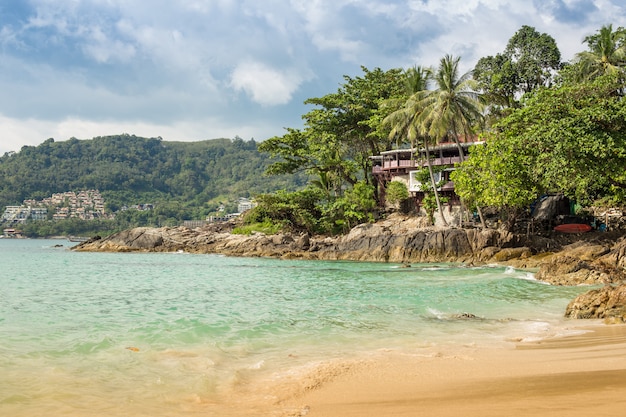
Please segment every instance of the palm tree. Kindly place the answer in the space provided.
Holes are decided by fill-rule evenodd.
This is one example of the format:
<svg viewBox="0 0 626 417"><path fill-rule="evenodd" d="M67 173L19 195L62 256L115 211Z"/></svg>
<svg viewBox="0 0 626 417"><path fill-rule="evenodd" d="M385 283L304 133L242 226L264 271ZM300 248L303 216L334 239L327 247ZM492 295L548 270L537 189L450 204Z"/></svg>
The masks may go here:
<svg viewBox="0 0 626 417"><path fill-rule="evenodd" d="M605 74L617 74L626 64L626 30L621 27L614 31L611 24L601 28L596 34L585 37L583 43L587 43L589 50L577 54L575 60L579 65L579 79L592 79Z"/></svg>
<svg viewBox="0 0 626 417"><path fill-rule="evenodd" d="M419 95L419 104L422 109L420 117L420 122L427 134L437 142L450 134L458 147L462 162L464 159L464 153L459 139L460 133L468 137L473 133L472 125L482 120L482 106L479 100L479 94L470 88L471 78L471 71L459 76L459 68L460 57L454 57L447 55L440 60L440 66L433 76L437 89L422 91Z"/></svg>
<svg viewBox="0 0 626 417"><path fill-rule="evenodd" d="M383 123L391 126L392 128L389 134L390 138L406 137L410 140L412 149L418 140L422 140L426 148L426 161L437 206L438 211L442 213L441 204L433 171L430 159L430 154L428 150L428 139L424 134L421 123L419 121L422 110L419 98L421 93L425 92L432 75L432 71L427 68L416 66L404 71L406 99L395 100L387 102L387 106L398 108L383 119ZM444 216L442 215L444 225L448 226L447 222Z"/></svg>
<svg viewBox="0 0 626 417"><path fill-rule="evenodd" d="M471 71L459 76L459 67L460 57L454 57L446 54L440 61L439 67L433 77L436 86L436 90L428 90L418 93L418 105L422 110L418 120L423 130L436 143L450 134L458 148L461 164L465 159L465 155L459 139L460 133L469 138L473 133L473 124L482 123L483 117L482 111L483 107L480 101L480 96L471 87ZM478 211L483 228L484 220L479 206Z"/></svg>
<svg viewBox="0 0 626 417"><path fill-rule="evenodd" d="M431 69L419 66L415 66L404 71L404 82L405 94L402 98L390 99L385 102L385 107L397 109L383 119L383 123L391 126L392 128L389 134L390 139L396 138L396 146L398 146L398 139L406 137L411 141L411 147L415 147L415 143L420 137L422 133L417 130L418 124L416 120L421 111L417 105L416 94L427 89L428 83L432 76Z"/></svg>

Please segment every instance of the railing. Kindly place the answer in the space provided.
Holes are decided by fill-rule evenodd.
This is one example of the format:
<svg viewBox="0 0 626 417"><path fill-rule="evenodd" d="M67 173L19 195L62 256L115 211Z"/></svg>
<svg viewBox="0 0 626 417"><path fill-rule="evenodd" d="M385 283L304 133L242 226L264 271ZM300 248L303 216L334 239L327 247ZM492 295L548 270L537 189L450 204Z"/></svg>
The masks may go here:
<svg viewBox="0 0 626 417"><path fill-rule="evenodd" d="M427 166L426 161L408 160L391 160L387 161L383 161L383 166L373 166L373 173L379 173L383 171L392 169L397 168L421 168ZM453 157L435 158L431 160L431 166L438 166L453 165L462 161L458 155Z"/></svg>
<svg viewBox="0 0 626 417"><path fill-rule="evenodd" d="M402 168L412 168L417 166L417 161L413 160L393 160L391 161L384 161L383 164L383 169Z"/></svg>

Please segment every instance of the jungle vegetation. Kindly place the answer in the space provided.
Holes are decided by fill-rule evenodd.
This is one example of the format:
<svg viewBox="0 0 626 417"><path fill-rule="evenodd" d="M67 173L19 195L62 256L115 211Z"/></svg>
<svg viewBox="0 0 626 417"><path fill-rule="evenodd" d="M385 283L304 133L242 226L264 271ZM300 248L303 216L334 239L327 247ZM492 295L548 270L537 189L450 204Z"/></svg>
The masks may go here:
<svg viewBox="0 0 626 417"><path fill-rule="evenodd" d="M372 218L380 206L366 204L368 194L380 203L372 173L371 156L392 148L429 147L444 138L458 143L460 136L478 135L486 142L483 146L475 146L453 174L456 190L467 207L473 209L489 206L501 212L512 228L516 218L544 193L559 192L585 206L596 204L623 205L626 201L626 109L624 98L626 73L626 30L606 25L590 36L581 35L583 50L570 62L563 62L554 38L529 26L522 26L512 37L502 53L480 59L472 71L460 74L458 57L446 55L435 68L417 66L404 70L363 69L363 75L356 77L344 76L345 83L334 93L306 101L315 107L303 116L305 124L303 129L288 128L285 135L271 138L261 143L260 150L278 159L267 169L270 174L305 173L313 178L306 189L291 193L285 192L260 198L261 204L248 216L248 222L274 221L296 230L331 233ZM429 210L442 211L431 168L429 175L434 204Z"/></svg>

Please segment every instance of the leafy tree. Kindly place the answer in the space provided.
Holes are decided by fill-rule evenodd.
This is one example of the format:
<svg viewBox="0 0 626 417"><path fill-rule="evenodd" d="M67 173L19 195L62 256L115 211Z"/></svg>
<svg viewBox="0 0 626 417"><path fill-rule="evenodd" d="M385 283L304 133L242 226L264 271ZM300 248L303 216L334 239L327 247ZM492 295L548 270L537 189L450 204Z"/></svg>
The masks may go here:
<svg viewBox="0 0 626 417"><path fill-rule="evenodd" d="M436 90L425 90L417 93L418 100L417 105L421 110L417 120L423 131L426 135L437 143L447 136L451 136L457 145L462 162L464 158L464 154L459 138L461 134L467 137L471 136L473 131L472 125L481 121L482 117L478 94L469 87L471 72L460 75L458 67L460 59L447 55L440 60L440 65L433 78L435 82ZM436 202L439 198L436 187L432 187ZM428 139L425 143L427 157L429 156ZM438 201L437 206L441 212L441 205ZM448 224L442 216L444 225ZM434 175L430 183L434 183Z"/></svg>
<svg viewBox="0 0 626 417"><path fill-rule="evenodd" d="M406 184L400 181L391 181L387 184L386 191L386 198L387 202L397 207L404 201L409 198L409 193Z"/></svg>
<svg viewBox="0 0 626 417"><path fill-rule="evenodd" d="M534 156L526 154L526 140L516 136L503 133L497 135L493 133L486 136L486 144L474 146L470 150L470 157L455 170L450 175L455 184L455 192L471 207L496 207L506 215L507 221L505 225L510 229L514 226L517 216L540 195L540 186L533 175L532 168Z"/></svg>
<svg viewBox="0 0 626 417"><path fill-rule="evenodd" d="M381 102L402 93L402 81L399 70L383 71L377 68L371 71L363 67L364 76L355 78L344 76L345 82L336 93L329 94L319 98L308 99L304 103L315 105L315 108L303 116L305 123L304 129L288 129L284 136L267 139L258 148L274 158L267 172L271 174L304 172L319 179L319 185L324 184L325 189L340 194L342 189L353 187L360 179L369 184L372 182L370 156L391 148L391 143L386 132L380 129Z"/></svg>
<svg viewBox="0 0 626 417"><path fill-rule="evenodd" d="M390 140L395 140L395 145L398 149L405 140L410 140L411 148L415 148L422 135L418 118L422 110L419 104L419 98L418 93L426 90L432 77L432 69L418 66L414 66L404 71L403 75L404 81L404 94L400 96L388 100L384 103L384 107L390 110L387 115L382 121L382 125L389 125L391 129L388 134Z"/></svg>
<svg viewBox="0 0 626 417"><path fill-rule="evenodd" d="M492 109L512 108L517 106L516 95L518 91L518 79L513 62L505 54L497 54L494 56L489 56L479 59L473 71L473 78L477 81L477 85L480 89L485 102L493 106Z"/></svg>
<svg viewBox="0 0 626 417"><path fill-rule="evenodd" d="M418 118L426 133L437 142L450 135L457 145L462 161L464 158L464 153L459 140L460 135L467 137L473 136L473 125L481 122L482 118L481 107L479 96L470 86L471 72L460 75L458 66L461 58L447 55L440 60L440 65L433 78L435 82L436 90L424 90L418 93L419 101L417 105L422 109Z"/></svg>
<svg viewBox="0 0 626 417"><path fill-rule="evenodd" d="M535 28L525 25L517 31L509 41L505 50L505 54L513 63L517 77L519 89L524 93L528 93L542 86L549 86L555 73L561 66L561 55L555 41L550 35L537 32Z"/></svg>
<svg viewBox="0 0 626 417"><path fill-rule="evenodd" d="M466 138L474 136L474 126L482 125L483 117L482 112L483 108L479 95L473 89L471 83L471 71L459 76L458 66L461 59L446 55L441 59L439 67L434 76L437 88L433 91L423 91L420 104L423 108L420 120L428 129L428 135L439 140L450 135L456 143L461 163L466 159L460 141L460 133ZM482 227L486 227L480 206L476 206L479 215Z"/></svg>
<svg viewBox="0 0 626 417"><path fill-rule="evenodd" d="M557 70L561 68L561 55L555 41L550 35L537 32L535 28L524 25L510 38L504 51L500 54L481 58L477 63L473 72L473 76L488 103L496 114L502 113L505 108L519 107L519 98L523 95L531 92L539 87L551 85Z"/></svg>
<svg viewBox="0 0 626 417"><path fill-rule="evenodd" d="M367 184L363 181L359 181L353 188L347 191L343 197L336 199L331 203L327 205L324 213L327 230L334 232L346 232L356 225L366 221L370 222L374 220L372 212L376 208L376 203L374 197L374 186Z"/></svg>
<svg viewBox="0 0 626 417"><path fill-rule="evenodd" d="M422 120L425 104L424 97L427 93L426 87L429 79L432 77L432 71L423 69L420 67L416 67L404 73L405 80L404 84L405 88L405 97L407 97L403 105L383 119L383 123L392 126L388 137L392 138L400 136L405 136L410 140L412 145L420 140L426 150L426 161L427 165L435 201L439 212L442 213L442 208L440 199L435 185L435 179L430 158L429 143L431 138L427 136L427 131L428 127ZM446 219L442 214L443 225L447 225ZM399 99L387 102L394 105Z"/></svg>
<svg viewBox="0 0 626 417"><path fill-rule="evenodd" d="M619 92L622 87L619 77L607 75L588 82L565 84L557 88L543 89L527 100L524 107L515 111L500 123L483 148L475 148L470 157L453 175L457 194L477 204L493 205L501 208L522 209L542 193L548 191L559 191L584 205L590 204L596 199L610 196L619 198L626 184L626 105Z"/></svg>
<svg viewBox="0 0 626 417"><path fill-rule="evenodd" d="M309 188L303 190L292 192L288 192L281 190L271 194L263 194L256 197L257 206L247 212L244 219L245 223L249 224L256 223L270 223L279 224L288 229L294 231L306 232L312 234L320 231L320 220L322 217L321 202L323 201L323 195L320 190Z"/></svg>

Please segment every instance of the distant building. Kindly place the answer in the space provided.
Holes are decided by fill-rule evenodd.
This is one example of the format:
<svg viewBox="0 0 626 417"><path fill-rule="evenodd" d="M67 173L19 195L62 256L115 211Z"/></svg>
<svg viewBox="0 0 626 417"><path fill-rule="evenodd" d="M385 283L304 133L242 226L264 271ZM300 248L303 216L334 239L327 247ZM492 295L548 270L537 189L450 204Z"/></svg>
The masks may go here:
<svg viewBox="0 0 626 417"><path fill-rule="evenodd" d="M257 206L257 204L255 201L245 198L241 197L243 198L239 198L238 209L238 213L243 213Z"/></svg>
<svg viewBox="0 0 626 417"><path fill-rule="evenodd" d="M19 230L11 228L5 228L4 230L3 228L3 233L0 237L7 238L19 238L23 237L22 232Z"/></svg>
<svg viewBox="0 0 626 417"><path fill-rule="evenodd" d="M77 218L85 220L89 220L106 217L104 200L98 190L85 190L77 193L73 192L56 193L51 196L39 201L32 199L25 200L21 206L7 206L2 216L2 222L15 223L25 222L27 220L44 220L48 219L48 210L50 207L53 211L52 220L60 220L70 218Z"/></svg>
<svg viewBox="0 0 626 417"><path fill-rule="evenodd" d="M231 213L223 216L209 216L206 218L206 222L210 223L221 222L225 222L238 217L241 213Z"/></svg>
<svg viewBox="0 0 626 417"><path fill-rule="evenodd" d="M121 211L125 211L131 209L132 209L140 211L147 211L152 210L154 209L154 205L149 203L145 203L141 204L138 204L130 206L131 207L125 206L121 207Z"/></svg>
<svg viewBox="0 0 626 417"><path fill-rule="evenodd" d="M33 220L46 220L47 218L48 212L47 208L43 207L32 207L31 209L30 218Z"/></svg>
<svg viewBox="0 0 626 417"><path fill-rule="evenodd" d="M43 207L19 206L6 206L4 212L2 216L2 221L10 223L22 223L29 219L36 220L45 220L47 217L47 208Z"/></svg>
<svg viewBox="0 0 626 417"><path fill-rule="evenodd" d="M203 220L185 220L182 225L191 229L204 226L205 224L206 226L207 221Z"/></svg>

